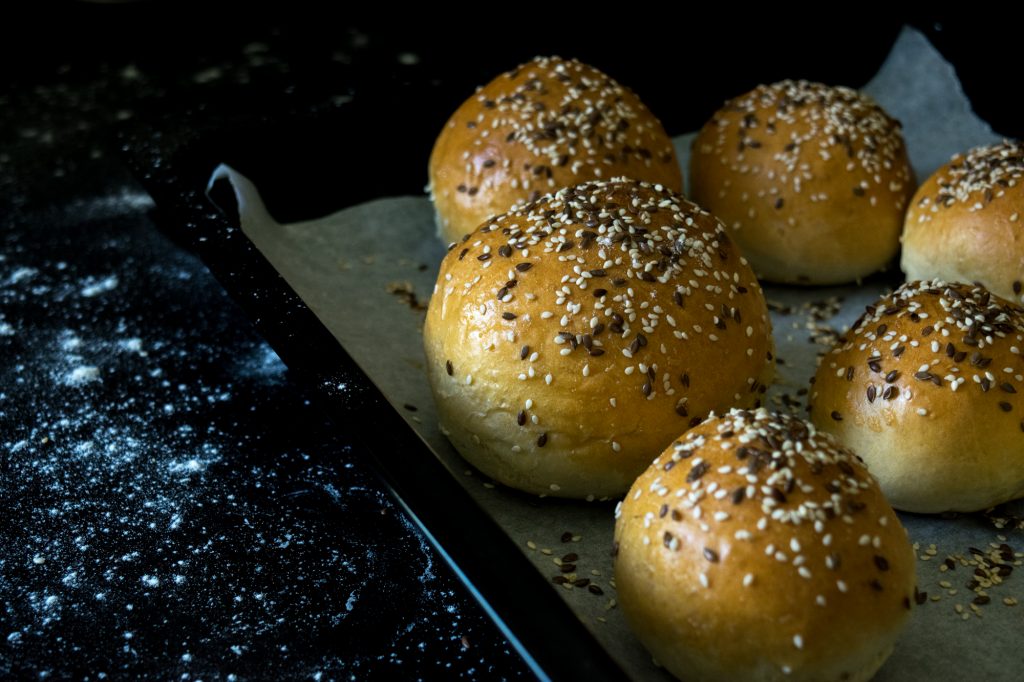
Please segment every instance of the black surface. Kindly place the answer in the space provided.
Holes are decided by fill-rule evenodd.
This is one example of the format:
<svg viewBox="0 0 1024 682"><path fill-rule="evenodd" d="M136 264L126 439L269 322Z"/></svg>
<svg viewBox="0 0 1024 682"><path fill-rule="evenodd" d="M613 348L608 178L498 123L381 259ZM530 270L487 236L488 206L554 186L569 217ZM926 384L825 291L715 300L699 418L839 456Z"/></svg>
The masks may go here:
<svg viewBox="0 0 1024 682"><path fill-rule="evenodd" d="M114 200L79 206L67 223L58 212L21 218L6 238L0 280L6 334L0 340L5 360L0 407L0 502L5 512L0 544L0 674L137 675L258 678L388 674L471 677L498 669L511 676L521 667L461 587L360 462L351 440L317 415L289 381L284 367L193 258L173 249L145 220L145 196L130 186Z"/></svg>
<svg viewBox="0 0 1024 682"><path fill-rule="evenodd" d="M0 677L237 679L382 678L515 678L528 671L464 588L367 468L352 434L327 421L196 258L172 244L152 223L153 203L118 158L113 127L167 117L232 93L213 92L194 75L216 67L232 78L232 63L248 65L251 80L276 88L285 57L257 69L242 48L255 36L243 33L221 48L230 56L213 66L204 54L157 72L116 55L17 74L0 95L0 548ZM272 46L274 30L262 36Z"/></svg>
<svg viewBox="0 0 1024 682"><path fill-rule="evenodd" d="M276 301L243 300L244 315L182 244L211 261L220 253L205 232L218 215L194 210L204 144L208 132L277 131L258 153L240 146L218 150L258 175L265 159L317 165L307 153L336 125L330 144L343 144L353 122L366 127L349 167L301 177L277 176L269 201L283 219L311 217L369 195L418 191L433 133L476 84L539 52L587 58L634 88L675 133L698 126L720 101L760 81L801 76L858 85L876 71L901 20L849 19L794 39L799 23L785 17L732 16L718 23L684 16L642 16L612 37L606 19L535 17L525 38L511 36L527 18L511 18L473 34L454 21L424 32L421 17L354 20L351 26L293 10L289 16L215 17L198 3L141 2L125 4L37 3L31 16L0 28L0 453L0 674L14 676L256 678L495 678L528 675L527 667L377 481L366 462L369 449L409 447L408 434L367 446L350 422L320 416L324 380L346 389L326 391L336 407L379 398L331 356L304 357L300 307L247 268L217 267L220 280L235 296L276 295ZM1005 115L987 59L1011 48L988 28L980 38L954 17L916 20L955 62L976 107L1007 134L1020 134L1020 121ZM458 556L457 509L434 504L412 489L401 491L428 513L424 520ZM153 183L176 189L179 206L157 212L120 157L146 158ZM252 330L249 317L301 373L336 368L341 374L294 377ZM395 130L407 143L384 156L372 130ZM503 572L478 575L491 594L500 594ZM153 229L155 218L178 245Z"/></svg>

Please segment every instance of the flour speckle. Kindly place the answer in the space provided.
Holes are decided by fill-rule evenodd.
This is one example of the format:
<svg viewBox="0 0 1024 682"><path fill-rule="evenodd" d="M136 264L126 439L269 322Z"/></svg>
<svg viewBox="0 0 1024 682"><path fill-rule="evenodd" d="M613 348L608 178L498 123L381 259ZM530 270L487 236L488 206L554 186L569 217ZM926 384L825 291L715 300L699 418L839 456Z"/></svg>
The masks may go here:
<svg viewBox="0 0 1024 682"><path fill-rule="evenodd" d="M66 332L59 341L60 348L64 351L71 352L78 350L82 344L82 340L74 335L70 332Z"/></svg>
<svg viewBox="0 0 1024 682"><path fill-rule="evenodd" d="M25 282L34 278L38 272L37 269L30 267L18 267L13 270L8 277L6 284L9 285L16 285Z"/></svg>
<svg viewBox="0 0 1024 682"><path fill-rule="evenodd" d="M143 353L142 346L142 340L136 337L135 338L125 339L118 342L120 349L126 352L137 353Z"/></svg>
<svg viewBox="0 0 1024 682"><path fill-rule="evenodd" d="M79 366L72 369L64 378L64 383L69 386L79 386L92 382L101 381L100 372L98 368L94 366Z"/></svg>
<svg viewBox="0 0 1024 682"><path fill-rule="evenodd" d="M92 278L86 278L80 292L83 297L93 297L116 289L119 283L117 275L111 275L103 279L99 280Z"/></svg>

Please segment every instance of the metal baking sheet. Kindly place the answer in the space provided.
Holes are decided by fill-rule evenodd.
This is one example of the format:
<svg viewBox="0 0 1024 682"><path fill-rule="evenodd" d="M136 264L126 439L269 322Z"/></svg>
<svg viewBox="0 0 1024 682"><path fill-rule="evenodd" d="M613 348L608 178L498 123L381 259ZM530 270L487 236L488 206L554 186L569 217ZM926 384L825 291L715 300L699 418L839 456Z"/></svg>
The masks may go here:
<svg viewBox="0 0 1024 682"><path fill-rule="evenodd" d="M579 583L552 584L606 649L634 679L668 679L628 630L617 608L611 557L614 501L579 502L536 498L493 484L464 462L439 432L433 400L425 377L421 333L424 313L445 248L435 234L432 205L422 196L384 198L349 208L321 219L291 224L275 223L252 183L230 168L218 168L213 178L229 180L238 198L241 228L449 470L546 577L569 577ZM893 656L878 674L877 680L948 679L951 670L970 671L991 680L1017 680L1024 674L1024 603L1023 580L1003 575L980 595L968 585L981 578L974 573L989 555L1005 565L1007 545L1015 553L1009 563L1022 564L1024 504L1016 503L994 512L946 517L900 514L918 550L918 588L927 594ZM988 126L973 114L952 69L921 34L905 28L884 66L865 89L902 123L917 178L924 179L955 152L998 140ZM900 282L899 271L873 276L859 286L820 288L766 287L780 362L778 379L768 393L769 407L803 414L806 389L820 353L867 305ZM688 166L691 133L674 140L685 170ZM563 562L576 567L563 574Z"/></svg>

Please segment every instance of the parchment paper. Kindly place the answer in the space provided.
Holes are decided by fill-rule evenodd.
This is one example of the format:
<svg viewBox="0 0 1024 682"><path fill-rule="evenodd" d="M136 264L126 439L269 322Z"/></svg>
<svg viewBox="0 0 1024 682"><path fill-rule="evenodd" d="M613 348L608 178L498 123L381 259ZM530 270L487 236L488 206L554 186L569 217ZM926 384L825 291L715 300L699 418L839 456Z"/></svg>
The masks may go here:
<svg viewBox="0 0 1024 682"><path fill-rule="evenodd" d="M438 431L434 404L425 378L421 336L423 312L446 248L435 235L432 207L424 196L387 198L356 206L319 220L286 225L274 223L249 180L222 166L212 179L228 178L238 195L242 229L324 323L451 472L495 519L545 576L589 580L589 585L553 584L587 626L634 679L669 679L631 634L616 606L611 556L613 504L572 502L531 497L492 484L470 469ZM1007 541L1015 550L1024 549L1024 534L1011 514L1024 515L1024 505L1014 504L1002 512L943 518L904 514L900 516L918 547L918 587L929 594L926 603L914 609L910 627L876 680L955 679L968 676L992 680L1024 679L1024 605L1011 605L1014 599L1024 600L1024 578L1009 576L987 590L990 604L971 604L978 595L966 586L978 562L968 547L987 553ZM920 34L906 28L877 76L865 89L902 122L915 171L922 180L957 151L998 140L989 127L973 115L952 69ZM872 302L899 280L898 273L871 279L861 287L809 288L766 287L780 358L780 379L768 393L770 406L803 414L803 392L815 370L816 356ZM691 133L674 140L684 168L688 168ZM559 565L567 554L576 554L575 570L564 575ZM377 352L382 343L388 346L388 353ZM1020 567L1022 553L1011 558Z"/></svg>

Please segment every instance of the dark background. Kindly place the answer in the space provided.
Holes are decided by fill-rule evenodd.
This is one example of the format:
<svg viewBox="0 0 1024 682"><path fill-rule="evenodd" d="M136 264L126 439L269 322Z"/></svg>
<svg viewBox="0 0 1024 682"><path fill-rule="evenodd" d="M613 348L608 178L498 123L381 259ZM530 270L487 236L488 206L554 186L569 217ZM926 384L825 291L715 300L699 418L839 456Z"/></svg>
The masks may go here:
<svg viewBox="0 0 1024 682"><path fill-rule="evenodd" d="M588 19L565 7L510 11L486 18L390 10L390 16L313 14L297 4L249 14L228 4L151 2L117 4L40 2L4 20L0 36L0 676L78 678L154 676L179 679L311 678L510 678L528 675L527 668L371 472L354 440L320 409L317 394L291 374L189 249L189 230L155 206L128 166L138 147L161 149L167 140L245 130L262 134L260 148L233 151L250 161L315 164L318 144L350 145L350 167L324 166L319 187L279 184L269 201L283 219L316 215L364 194L419 191L434 133L474 86L537 54L554 53L588 60L636 90L674 134L698 127L722 101L761 82L800 77L858 86L874 74L905 20L916 24L954 61L976 110L1006 136L1021 135L1022 122L1005 103L1004 79L1017 77L1012 30L943 16L833 19L810 26L806 17L747 14L730 6L715 16L665 15L638 7ZM360 173L383 149L397 155L388 172ZM372 120L373 127L354 137L346 122Z"/></svg>

